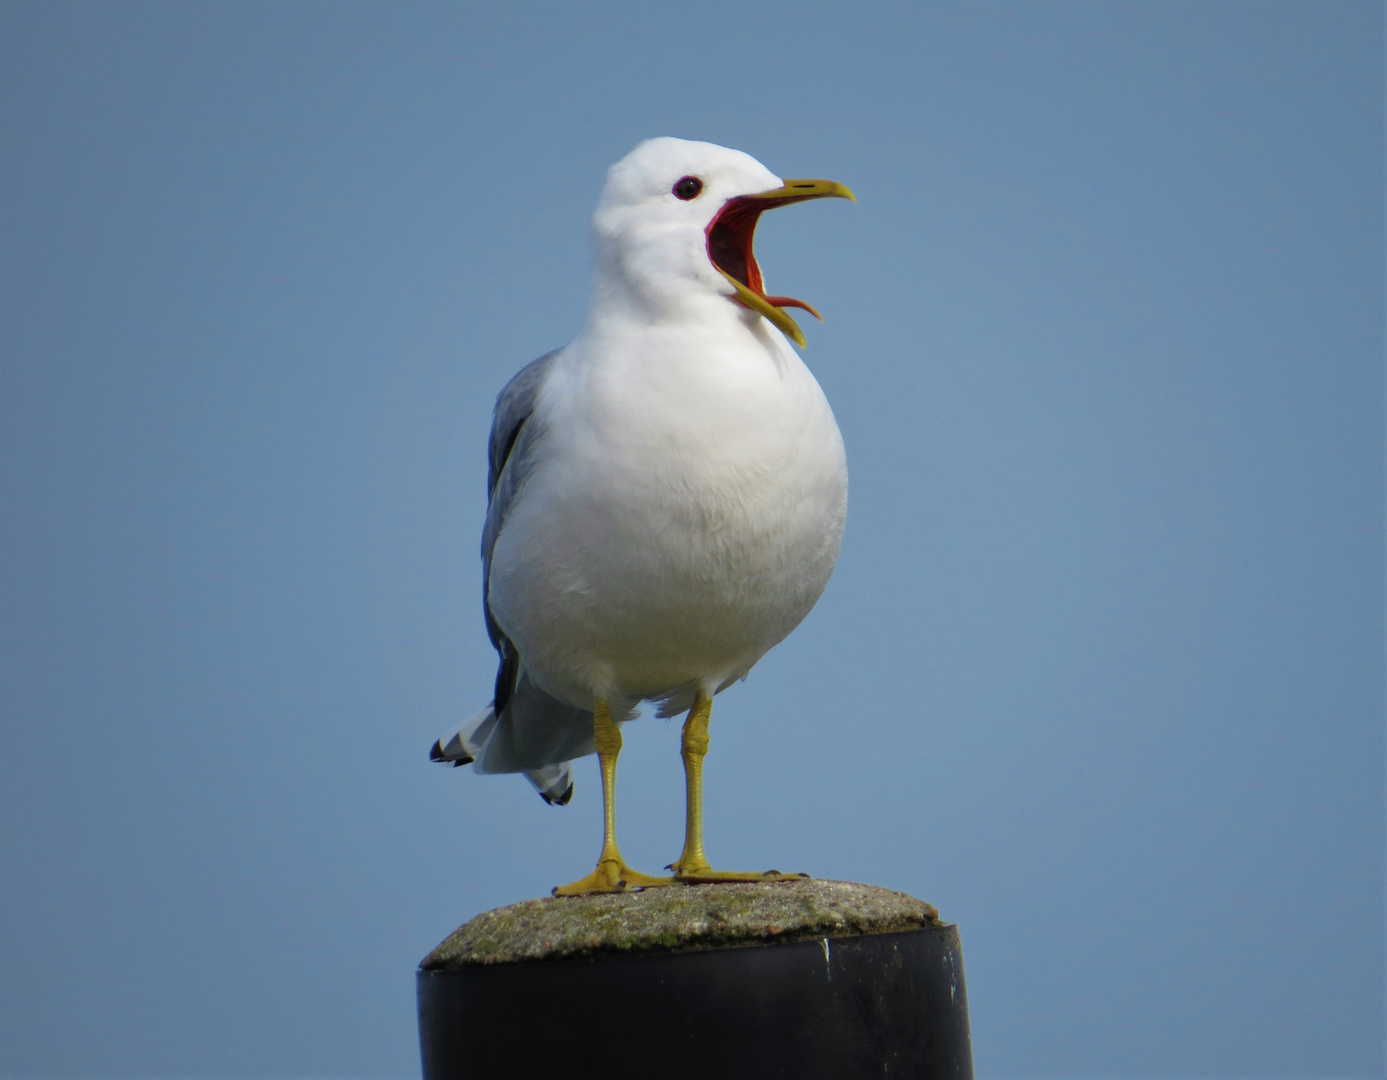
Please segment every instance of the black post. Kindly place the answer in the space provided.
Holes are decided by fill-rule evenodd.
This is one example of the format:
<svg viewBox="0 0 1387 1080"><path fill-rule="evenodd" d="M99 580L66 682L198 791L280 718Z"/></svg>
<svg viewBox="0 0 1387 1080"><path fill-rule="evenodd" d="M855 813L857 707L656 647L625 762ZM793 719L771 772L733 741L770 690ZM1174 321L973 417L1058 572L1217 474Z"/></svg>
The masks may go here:
<svg viewBox="0 0 1387 1080"><path fill-rule="evenodd" d="M873 920L854 908L846 890L924 904L899 894L843 883L807 882L786 886L708 886L678 891L709 896L711 915L703 919L683 911L669 916L667 932L651 937L650 924L664 913L632 910L633 898L586 910L573 901L529 901L526 905L559 905L511 919L541 939L528 955L555 951L555 933L541 925L544 918L565 920L577 927L567 943L587 941L591 954L491 962L475 962L478 954L440 946L417 973L423 1080L496 1080L540 1076L679 1080L683 1078L835 1080L874 1077L971 1080L973 1074L962 958L956 926L933 919L907 929L861 933ZM736 923L747 890L780 889L773 897L785 910L766 908ZM472 936L492 948L507 914L526 904L475 919L449 942L490 916L494 921ZM653 890L645 906L678 901L675 890ZM764 925L760 940L745 936L758 917L782 920ZM826 889L837 890L806 917L804 895L818 901ZM809 939L806 930L827 921L833 930ZM614 919L628 935L623 939L609 936ZM642 922L639 941L629 939L633 922ZM719 947L697 947L698 940L724 943Z"/></svg>

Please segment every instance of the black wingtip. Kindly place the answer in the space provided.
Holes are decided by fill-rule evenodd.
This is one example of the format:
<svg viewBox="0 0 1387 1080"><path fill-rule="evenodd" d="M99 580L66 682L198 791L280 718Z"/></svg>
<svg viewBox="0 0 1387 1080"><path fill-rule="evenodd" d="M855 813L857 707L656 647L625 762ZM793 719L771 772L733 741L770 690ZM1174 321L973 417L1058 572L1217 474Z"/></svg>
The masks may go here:
<svg viewBox="0 0 1387 1080"><path fill-rule="evenodd" d="M567 805L571 799L575 785L571 782L562 794L556 797L551 797L546 793L541 791L540 794L547 804L560 806Z"/></svg>
<svg viewBox="0 0 1387 1080"><path fill-rule="evenodd" d="M443 763L456 767L468 764L475 760L471 756L455 759L446 758L441 738L431 746L429 757L432 762Z"/></svg>

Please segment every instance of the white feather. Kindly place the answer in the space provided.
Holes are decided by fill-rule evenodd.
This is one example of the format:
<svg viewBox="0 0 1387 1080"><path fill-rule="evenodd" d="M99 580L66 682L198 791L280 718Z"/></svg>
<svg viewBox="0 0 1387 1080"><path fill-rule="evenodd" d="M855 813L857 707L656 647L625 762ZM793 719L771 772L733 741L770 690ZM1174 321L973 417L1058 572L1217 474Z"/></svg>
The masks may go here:
<svg viewBox="0 0 1387 1080"><path fill-rule="evenodd" d="M583 334L560 353L538 395L533 419L542 433L531 475L513 504L492 556L491 608L539 687L568 704L590 707L594 695L619 701L663 700L666 712L687 708L696 689L712 693L741 677L800 622L820 596L837 558L845 515L847 475L841 435L818 384L783 335L760 316L730 300L731 286L708 262L703 229L726 197L771 189L782 182L745 154L705 144L653 139L613 168L593 224L598 252L592 308ZM706 185L699 206L669 198L670 185L683 174L698 175Z"/></svg>

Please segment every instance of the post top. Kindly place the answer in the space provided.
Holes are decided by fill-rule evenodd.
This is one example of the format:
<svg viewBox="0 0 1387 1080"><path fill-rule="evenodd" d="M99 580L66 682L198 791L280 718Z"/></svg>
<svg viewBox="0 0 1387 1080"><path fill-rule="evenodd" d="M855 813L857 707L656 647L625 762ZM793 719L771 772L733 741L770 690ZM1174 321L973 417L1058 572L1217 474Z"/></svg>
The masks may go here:
<svg viewBox="0 0 1387 1080"><path fill-rule="evenodd" d="M786 881L674 886L630 892L527 900L480 914L455 931L421 962L422 970L444 970L469 966L571 958L604 953L680 951L907 930L939 924L935 907L901 892L851 882L805 879Z"/></svg>

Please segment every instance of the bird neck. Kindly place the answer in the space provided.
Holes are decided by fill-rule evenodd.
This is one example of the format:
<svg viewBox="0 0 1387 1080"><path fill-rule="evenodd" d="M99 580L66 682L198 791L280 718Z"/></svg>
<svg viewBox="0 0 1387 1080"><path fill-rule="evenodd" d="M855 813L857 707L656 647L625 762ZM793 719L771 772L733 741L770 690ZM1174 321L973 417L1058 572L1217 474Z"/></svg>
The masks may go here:
<svg viewBox="0 0 1387 1080"><path fill-rule="evenodd" d="M592 295L588 319L588 335L606 336L614 332L626 333L641 329L659 332L672 331L687 334L721 337L745 335L755 324L764 322L759 315L739 305L718 288L719 280L704 281L689 273L653 273L639 263L629 260L599 259L594 269Z"/></svg>

